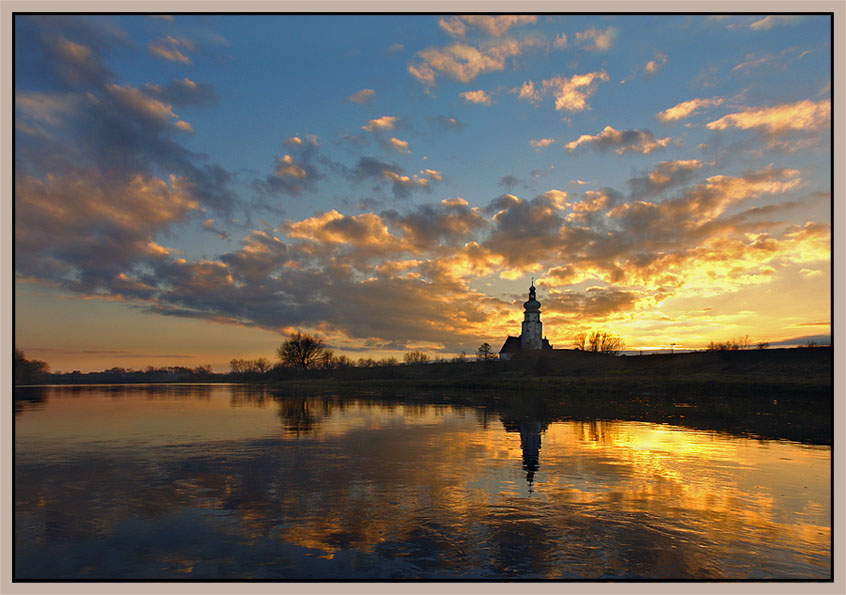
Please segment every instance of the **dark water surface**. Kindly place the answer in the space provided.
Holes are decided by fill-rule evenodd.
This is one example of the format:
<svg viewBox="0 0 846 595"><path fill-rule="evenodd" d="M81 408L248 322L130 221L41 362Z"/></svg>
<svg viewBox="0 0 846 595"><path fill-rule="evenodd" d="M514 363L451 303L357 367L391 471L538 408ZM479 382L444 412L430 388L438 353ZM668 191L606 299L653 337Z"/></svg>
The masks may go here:
<svg viewBox="0 0 846 595"><path fill-rule="evenodd" d="M831 448L784 441L765 441L648 422L552 420L507 411L350 397L297 397L234 385L63 387L27 389L16 394L15 437L15 577L97 579L388 579L392 578L705 579L831 579Z"/></svg>

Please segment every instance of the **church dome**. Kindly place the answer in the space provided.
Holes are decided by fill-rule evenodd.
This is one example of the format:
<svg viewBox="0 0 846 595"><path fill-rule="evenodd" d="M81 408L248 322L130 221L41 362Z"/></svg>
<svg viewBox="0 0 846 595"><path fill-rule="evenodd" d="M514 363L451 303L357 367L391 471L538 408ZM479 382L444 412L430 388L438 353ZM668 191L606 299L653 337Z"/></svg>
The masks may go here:
<svg viewBox="0 0 846 595"><path fill-rule="evenodd" d="M529 300L525 302L523 306L526 311L536 311L540 309L541 303L536 300L536 292L533 282L529 290Z"/></svg>

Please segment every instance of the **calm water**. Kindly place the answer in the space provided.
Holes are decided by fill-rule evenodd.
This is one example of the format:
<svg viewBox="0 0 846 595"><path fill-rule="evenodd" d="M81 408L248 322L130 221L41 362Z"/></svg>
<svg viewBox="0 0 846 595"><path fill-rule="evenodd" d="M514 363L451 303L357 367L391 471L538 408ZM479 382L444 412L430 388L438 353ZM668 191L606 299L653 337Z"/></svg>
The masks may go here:
<svg viewBox="0 0 846 595"><path fill-rule="evenodd" d="M762 441L645 422L551 420L495 410L335 397L293 397L237 386L53 387L17 395L15 422L15 578L246 579L522 578L579 579L641 578L830 579L830 448L777 441Z"/></svg>

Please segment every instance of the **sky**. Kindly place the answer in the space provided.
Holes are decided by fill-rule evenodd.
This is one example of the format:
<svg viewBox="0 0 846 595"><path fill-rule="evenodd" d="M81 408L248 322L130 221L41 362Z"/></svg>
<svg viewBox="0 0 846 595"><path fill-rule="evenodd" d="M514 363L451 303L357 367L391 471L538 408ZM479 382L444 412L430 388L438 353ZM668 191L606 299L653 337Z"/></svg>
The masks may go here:
<svg viewBox="0 0 846 595"><path fill-rule="evenodd" d="M555 348L570 348L574 334L602 328L622 337L628 349L702 349L710 342L742 337L779 347L831 334L831 21L829 15L183 15L16 15L14 22L14 191L15 347L61 371L207 363L224 372L231 358L274 357L276 347L293 331L317 333L336 354L379 359L421 349L435 359L474 352L483 341L498 349L509 334L518 336L529 285L534 277L544 332Z"/></svg>

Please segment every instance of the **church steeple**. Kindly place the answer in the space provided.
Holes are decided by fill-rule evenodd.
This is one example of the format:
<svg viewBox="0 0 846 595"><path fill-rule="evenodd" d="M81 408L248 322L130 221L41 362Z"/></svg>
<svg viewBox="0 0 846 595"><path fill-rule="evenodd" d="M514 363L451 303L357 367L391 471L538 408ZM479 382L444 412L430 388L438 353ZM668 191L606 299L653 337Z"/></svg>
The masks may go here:
<svg viewBox="0 0 846 595"><path fill-rule="evenodd" d="M540 321L540 310L541 304L536 298L536 290L532 277L532 283L529 289L529 299L524 304L524 320L522 324L521 345L521 349L538 350L542 349L542 324Z"/></svg>

